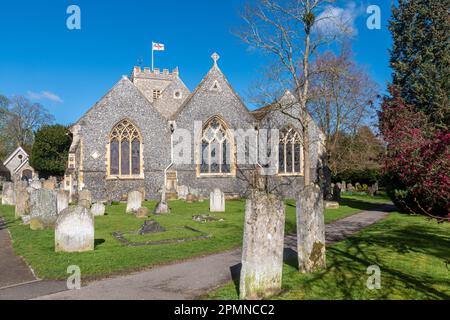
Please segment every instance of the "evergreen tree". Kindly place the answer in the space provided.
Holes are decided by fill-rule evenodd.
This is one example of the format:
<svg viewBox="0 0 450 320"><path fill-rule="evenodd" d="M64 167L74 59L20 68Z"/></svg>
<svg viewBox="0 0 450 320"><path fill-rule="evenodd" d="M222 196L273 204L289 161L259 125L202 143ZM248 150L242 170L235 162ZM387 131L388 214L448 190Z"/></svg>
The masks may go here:
<svg viewBox="0 0 450 320"><path fill-rule="evenodd" d="M450 107L449 103L450 85L450 16L449 12L450 0L398 0L398 7L394 8L390 26L393 38L393 47L391 51L391 66L393 70L393 85L396 86L405 102L416 107L418 111L424 112L437 127L448 128L450 119Z"/></svg>
<svg viewBox="0 0 450 320"><path fill-rule="evenodd" d="M60 125L52 125L48 126L44 126L36 132L35 139L30 158L30 163L42 176L47 177L52 175L55 176L62 176L65 171L68 156L68 152L71 144L71 139L67 127Z"/></svg>

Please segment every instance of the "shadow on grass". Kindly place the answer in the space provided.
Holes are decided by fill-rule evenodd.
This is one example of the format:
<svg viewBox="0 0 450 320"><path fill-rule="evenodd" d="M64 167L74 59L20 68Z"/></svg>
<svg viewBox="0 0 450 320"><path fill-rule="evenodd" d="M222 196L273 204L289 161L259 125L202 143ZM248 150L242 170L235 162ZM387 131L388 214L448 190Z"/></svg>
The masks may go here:
<svg viewBox="0 0 450 320"><path fill-rule="evenodd" d="M96 248L104 243L105 243L105 239L95 239L94 242L94 246L95 250Z"/></svg>
<svg viewBox="0 0 450 320"><path fill-rule="evenodd" d="M415 272L410 260L402 265L402 255L409 253L418 253L432 256L442 261L443 266L450 255L449 243L450 239L448 235L435 229L419 225L408 225L397 228L393 224L388 234L386 228L375 226L369 231L350 238L340 245L328 247L327 262L326 270L314 274L302 284L303 290L313 290L319 287L329 292L333 292L333 296L341 297L345 299L357 299L365 296L365 282L368 276L365 272L367 267L373 265L380 266L382 277L382 290L378 290L375 294L376 298L383 299L398 297L413 299L450 299L450 295L435 288L435 286L444 286L449 284L445 280L441 280L430 274ZM383 286L383 278L387 282Z"/></svg>

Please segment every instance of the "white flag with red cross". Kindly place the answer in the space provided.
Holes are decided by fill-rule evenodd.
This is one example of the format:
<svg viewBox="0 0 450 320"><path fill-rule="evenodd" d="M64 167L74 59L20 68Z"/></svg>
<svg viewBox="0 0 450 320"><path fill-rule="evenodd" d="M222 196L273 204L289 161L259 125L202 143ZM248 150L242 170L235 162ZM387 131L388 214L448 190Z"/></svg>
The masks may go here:
<svg viewBox="0 0 450 320"><path fill-rule="evenodd" d="M157 51L164 51L165 49L165 45L160 43L154 43L153 41L152 46L152 50Z"/></svg>

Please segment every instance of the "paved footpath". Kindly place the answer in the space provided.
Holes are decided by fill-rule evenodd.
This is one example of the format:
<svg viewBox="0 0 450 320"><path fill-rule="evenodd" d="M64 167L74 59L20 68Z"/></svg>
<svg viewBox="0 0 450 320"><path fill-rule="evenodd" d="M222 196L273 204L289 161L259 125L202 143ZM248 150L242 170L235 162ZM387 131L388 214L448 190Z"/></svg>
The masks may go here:
<svg viewBox="0 0 450 320"><path fill-rule="evenodd" d="M239 272L241 256L241 249L235 250L207 256L165 266L157 267L148 270L89 283L79 290L65 291L49 294L45 292L45 285L46 281L42 281L44 288L42 294L38 294L39 290L35 288L40 284L34 284L34 291L27 290L28 285L11 288L6 290L0 290L0 298L26 299L33 298L49 300L56 299L91 299L95 300L106 299L118 299L122 300L133 299L154 299L158 300L169 299L193 299L233 279ZM386 217L392 208L387 206L374 211L366 211L344 218L326 226L326 235L327 243L332 243L341 240L358 231ZM286 238L285 244L287 254L292 254L292 250L296 250L296 237L289 234ZM49 285L52 291L62 283Z"/></svg>

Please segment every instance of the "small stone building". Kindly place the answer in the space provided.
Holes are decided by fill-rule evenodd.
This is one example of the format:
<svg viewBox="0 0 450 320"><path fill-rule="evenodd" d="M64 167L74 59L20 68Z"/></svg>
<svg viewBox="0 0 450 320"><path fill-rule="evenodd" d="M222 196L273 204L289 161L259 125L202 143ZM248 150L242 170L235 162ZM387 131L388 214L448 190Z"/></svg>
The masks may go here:
<svg viewBox="0 0 450 320"><path fill-rule="evenodd" d="M31 180L34 174L35 174L35 170L30 166L29 161L29 156L27 152L23 148L19 146L3 163L5 167L9 170L10 174L11 181L27 180Z"/></svg>
<svg viewBox="0 0 450 320"><path fill-rule="evenodd" d="M212 67L192 93L183 82L177 68L173 71L135 67L130 78L125 76L99 101L82 116L71 128L73 139L69 154L68 167L65 176L65 189L70 191L72 196L85 187L91 191L95 201L116 200L124 199L130 190L145 190L147 200L158 198L164 186L168 199L174 199L187 192L207 197L214 188L220 188L228 197L245 195L249 188L249 179L257 166L236 163L236 141L235 130L260 130L264 128L276 128L280 130L279 155L276 174L269 179L287 197L294 197L303 182L302 149L300 123L285 115L268 107L254 111L249 111L227 80L218 65L219 56L214 53ZM309 129L313 157L310 171L316 179L322 165L321 159L324 149L324 136L313 122ZM177 145L182 139L190 145L188 152L190 161L181 163L174 160L178 156ZM293 96L287 92L281 100L292 102ZM177 133L181 129L193 134L180 137Z"/></svg>

